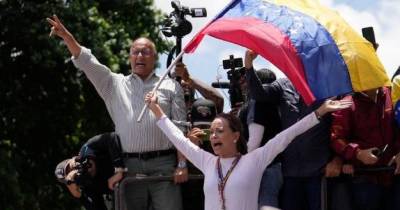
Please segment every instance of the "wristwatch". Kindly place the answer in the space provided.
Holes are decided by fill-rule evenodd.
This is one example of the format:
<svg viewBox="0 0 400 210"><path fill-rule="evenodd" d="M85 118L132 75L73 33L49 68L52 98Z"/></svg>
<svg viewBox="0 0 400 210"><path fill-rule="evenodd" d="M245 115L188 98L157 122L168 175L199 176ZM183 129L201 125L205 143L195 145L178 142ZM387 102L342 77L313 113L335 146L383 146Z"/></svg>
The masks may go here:
<svg viewBox="0 0 400 210"><path fill-rule="evenodd" d="M114 169L114 175L116 173L123 172L127 172L127 168L117 167L115 168Z"/></svg>
<svg viewBox="0 0 400 210"><path fill-rule="evenodd" d="M186 160L180 160L178 163L177 168L178 168L182 169L187 168L187 164Z"/></svg>

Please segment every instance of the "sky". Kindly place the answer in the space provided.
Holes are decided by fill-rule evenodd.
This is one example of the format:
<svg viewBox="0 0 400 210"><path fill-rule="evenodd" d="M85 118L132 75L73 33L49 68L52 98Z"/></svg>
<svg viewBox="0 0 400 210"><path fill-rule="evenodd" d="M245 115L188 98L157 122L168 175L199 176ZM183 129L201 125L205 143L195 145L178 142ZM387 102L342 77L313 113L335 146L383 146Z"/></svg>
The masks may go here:
<svg viewBox="0 0 400 210"><path fill-rule="evenodd" d="M320 0L321 4L339 12L339 13L361 36L361 28L370 26L374 27L376 41L380 44L377 53L390 78L400 65L400 0ZM226 70L222 70L222 59L228 59L232 53L235 57L244 57L245 48L220 40L206 36L195 52L191 54L184 54L183 61L187 66L191 75L209 84L217 80L226 81ZM186 16L193 26L192 32L183 38L182 47L191 40L196 33L230 2L230 0L181 0L181 5L193 8L204 7L207 11L207 18L193 18ZM274 71L278 77L284 77L281 71L260 56L254 62L255 69L268 67ZM168 14L173 11L169 0L154 0L154 7ZM160 68L158 72L164 72L166 68L166 55L160 55ZM224 91L225 102L225 111L229 109L229 100L226 91ZM166 39L175 40L166 37Z"/></svg>

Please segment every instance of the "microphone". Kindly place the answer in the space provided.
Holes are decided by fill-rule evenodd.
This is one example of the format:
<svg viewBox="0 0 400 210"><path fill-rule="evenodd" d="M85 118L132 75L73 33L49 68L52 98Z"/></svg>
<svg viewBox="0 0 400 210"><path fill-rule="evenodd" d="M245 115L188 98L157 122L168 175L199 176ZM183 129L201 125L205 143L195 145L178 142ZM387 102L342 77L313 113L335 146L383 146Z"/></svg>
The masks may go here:
<svg viewBox="0 0 400 210"><path fill-rule="evenodd" d="M230 88L230 82L213 82L212 81L211 86L215 88L228 89Z"/></svg>

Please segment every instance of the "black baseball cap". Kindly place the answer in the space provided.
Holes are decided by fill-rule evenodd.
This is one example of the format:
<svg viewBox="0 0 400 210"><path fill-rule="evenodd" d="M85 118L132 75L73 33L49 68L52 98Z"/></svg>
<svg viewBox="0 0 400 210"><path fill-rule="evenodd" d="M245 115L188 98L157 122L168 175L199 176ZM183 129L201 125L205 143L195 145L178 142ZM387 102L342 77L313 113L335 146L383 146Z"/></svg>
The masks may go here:
<svg viewBox="0 0 400 210"><path fill-rule="evenodd" d="M211 125L211 123L214 119L216 116L216 106L214 102L210 100L202 98L198 98L192 105L191 112L191 121L193 126L204 125Z"/></svg>

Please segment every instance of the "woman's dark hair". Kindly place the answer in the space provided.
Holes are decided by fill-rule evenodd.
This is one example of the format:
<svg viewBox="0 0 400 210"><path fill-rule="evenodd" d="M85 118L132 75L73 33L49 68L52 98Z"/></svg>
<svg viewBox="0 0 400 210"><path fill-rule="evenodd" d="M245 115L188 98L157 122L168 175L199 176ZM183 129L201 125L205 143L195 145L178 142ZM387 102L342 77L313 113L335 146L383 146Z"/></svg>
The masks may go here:
<svg viewBox="0 0 400 210"><path fill-rule="evenodd" d="M243 136L243 130L241 122L239 118L231 114L225 113L221 113L217 115L216 118L221 118L226 120L227 121L230 128L233 132L239 132L239 138L236 144L236 145L238 152L242 154L243 155L247 153L247 144Z"/></svg>

